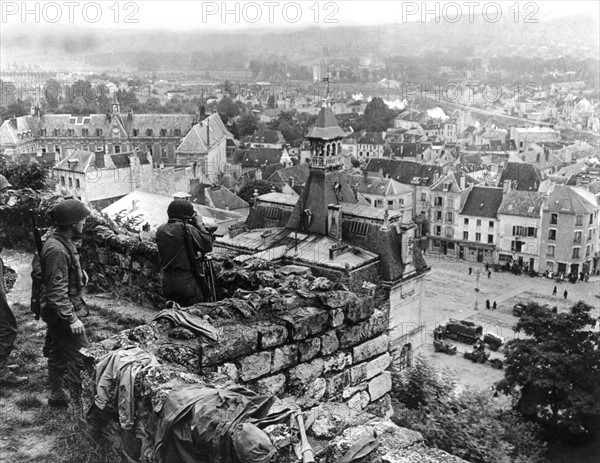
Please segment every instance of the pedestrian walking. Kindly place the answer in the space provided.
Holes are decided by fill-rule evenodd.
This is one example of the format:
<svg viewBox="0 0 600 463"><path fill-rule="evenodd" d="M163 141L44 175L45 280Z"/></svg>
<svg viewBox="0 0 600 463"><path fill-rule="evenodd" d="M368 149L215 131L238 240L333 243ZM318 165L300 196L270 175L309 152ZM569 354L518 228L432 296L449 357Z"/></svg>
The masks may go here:
<svg viewBox="0 0 600 463"><path fill-rule="evenodd" d="M491 306L489 298L487 301L486 299L486 309L489 310L490 310Z"/></svg>
<svg viewBox="0 0 600 463"><path fill-rule="evenodd" d="M4 285L4 264L0 256L0 386L3 387L17 386L27 381L26 377L16 376L12 371L8 369L8 358L14 347L17 334L17 324L14 314L9 306ZM5 192L12 186L4 176L0 174L0 208L4 205ZM0 253L2 250L2 246L0 242Z"/></svg>
<svg viewBox="0 0 600 463"><path fill-rule="evenodd" d="M48 378L50 389L49 406L65 407L71 404L77 413L82 413L81 395L82 389L81 371L84 367L86 358L80 350L89 346L84 326L77 314L82 303L81 292L87 281L79 260L79 255L73 241L73 236L82 233L83 225L90 212L81 201L74 199L65 199L56 205L51 213L56 228L44 243L41 253L41 265L43 282L46 288L43 298L41 318L47 325L47 332L43 352L48 361ZM65 385L68 389L69 394L64 390Z"/></svg>
<svg viewBox="0 0 600 463"><path fill-rule="evenodd" d="M495 300L493 303L492 309L493 307L493 310L496 310L497 308L497 304Z"/></svg>
<svg viewBox="0 0 600 463"><path fill-rule="evenodd" d="M488 270L488 279L491 279L491 270Z"/></svg>
<svg viewBox="0 0 600 463"><path fill-rule="evenodd" d="M555 285L553 290L552 295L555 296L557 295L557 286Z"/></svg>
<svg viewBox="0 0 600 463"><path fill-rule="evenodd" d="M471 266L468 268L469 275L472 275L472 270L473 270Z"/></svg>
<svg viewBox="0 0 600 463"><path fill-rule="evenodd" d="M564 299L567 299L568 295L568 292L565 288L564 294L563 292Z"/></svg>

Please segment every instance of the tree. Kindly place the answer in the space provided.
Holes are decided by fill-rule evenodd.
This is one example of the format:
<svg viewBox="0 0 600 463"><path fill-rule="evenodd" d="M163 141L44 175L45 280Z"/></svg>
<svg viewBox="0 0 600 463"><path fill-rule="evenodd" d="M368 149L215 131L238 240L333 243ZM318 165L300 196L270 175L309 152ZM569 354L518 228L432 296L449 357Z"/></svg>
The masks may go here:
<svg viewBox="0 0 600 463"><path fill-rule="evenodd" d="M231 119L232 120L237 116L238 116L240 111L238 106L231 98L225 97L217 104L217 111L222 120L225 125L229 124Z"/></svg>
<svg viewBox="0 0 600 463"><path fill-rule="evenodd" d="M28 164L19 164L7 166L3 159L0 163L0 173L4 175L15 190L30 188L34 190L44 190L52 188L53 184L50 174L50 168L43 166L36 162Z"/></svg>
<svg viewBox="0 0 600 463"><path fill-rule="evenodd" d="M240 189L237 195L248 203L252 204L254 197L254 193L256 189L259 195L266 194L271 192L274 185L273 183L262 180L257 180L250 182ZM276 191L281 191L276 186Z"/></svg>
<svg viewBox="0 0 600 463"><path fill-rule="evenodd" d="M539 439L537 427L522 420L516 413L503 411L491 398L489 392L480 392L467 390L457 394L456 389L457 382L455 375L448 371L438 372L418 356L413 367L400 373L394 371L394 386L392 393L395 414L392 419L399 425L422 433L427 444L475 463L493 462L498 463L542 463L545 446Z"/></svg>
<svg viewBox="0 0 600 463"><path fill-rule="evenodd" d="M256 118L250 113L241 115L235 123L238 133L238 137L241 138L245 136L254 134L258 127L258 122Z"/></svg>
<svg viewBox="0 0 600 463"><path fill-rule="evenodd" d="M525 416L545 425L555 432L566 430L574 434L590 435L595 422L600 418L600 352L599 348L600 334L589 327L596 322L590 314L593 308L582 302L577 302L568 313L556 313L535 303L528 304L514 329L518 333L523 332L527 337L507 342L505 348L505 378L497 384L498 389L513 396L516 401L516 410Z"/></svg>
<svg viewBox="0 0 600 463"><path fill-rule="evenodd" d="M397 113L390 109L380 97L374 97L367 105L365 109L364 116L366 130L370 132L379 132L386 131L388 128L393 126L393 119Z"/></svg>

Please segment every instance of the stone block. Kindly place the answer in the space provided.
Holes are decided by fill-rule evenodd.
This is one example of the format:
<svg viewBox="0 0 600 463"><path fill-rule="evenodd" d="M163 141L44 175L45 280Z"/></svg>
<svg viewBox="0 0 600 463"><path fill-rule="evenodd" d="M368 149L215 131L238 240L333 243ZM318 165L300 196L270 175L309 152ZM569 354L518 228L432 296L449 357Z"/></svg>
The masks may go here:
<svg viewBox="0 0 600 463"><path fill-rule="evenodd" d="M352 348L353 359L354 363L359 363L381 354L387 352L389 348L389 337L385 334L378 337L357 345Z"/></svg>
<svg viewBox="0 0 600 463"><path fill-rule="evenodd" d="M255 384L258 394L276 395L280 395L285 389L286 383L286 379L285 374L282 373L270 376L257 380Z"/></svg>
<svg viewBox="0 0 600 463"><path fill-rule="evenodd" d="M293 340L302 340L320 333L326 329L328 320L328 315L327 311L313 307L299 307L279 317L284 321L291 332L291 336Z"/></svg>
<svg viewBox="0 0 600 463"><path fill-rule="evenodd" d="M358 392L364 391L368 388L368 383L364 382L366 383L361 383L356 386L349 386L345 388L344 389L342 393L342 397L344 400L348 399Z"/></svg>
<svg viewBox="0 0 600 463"><path fill-rule="evenodd" d="M388 328L388 321L385 313L380 310L376 309L370 319L359 323L356 325L348 327L345 329L340 331L340 347L344 348L356 345L385 332Z"/></svg>
<svg viewBox="0 0 600 463"><path fill-rule="evenodd" d="M231 363L225 363L217 368L217 372L223 374L236 383L239 377L239 370L235 364Z"/></svg>
<svg viewBox="0 0 600 463"><path fill-rule="evenodd" d="M326 388L326 382L324 378L317 378L313 381L312 381L304 386L297 400L297 404L302 408L307 408L312 407L319 404L319 403L323 398L325 394Z"/></svg>
<svg viewBox="0 0 600 463"><path fill-rule="evenodd" d="M346 309L346 318L349 323L354 324L367 319L371 317L375 310L373 298L369 296L359 298L354 304L349 304Z"/></svg>
<svg viewBox="0 0 600 463"><path fill-rule="evenodd" d="M220 342L202 346L202 366L213 366L238 357L249 354L257 350L258 334L256 328L249 326L236 323L222 326L218 328Z"/></svg>
<svg viewBox="0 0 600 463"><path fill-rule="evenodd" d="M337 396L343 393L350 384L350 374L348 370L338 373L334 374L326 378L326 387L325 396L328 398L332 398Z"/></svg>
<svg viewBox="0 0 600 463"><path fill-rule="evenodd" d="M287 368L297 364L298 360L298 347L295 345L287 345L274 349L272 356L271 372L276 372L285 368Z"/></svg>
<svg viewBox="0 0 600 463"><path fill-rule="evenodd" d="M308 276L312 276L312 272L310 268L305 266L295 265L286 265L278 269L279 273L280 273L286 276L291 275L296 275L308 277Z"/></svg>
<svg viewBox="0 0 600 463"><path fill-rule="evenodd" d="M318 295L321 303L325 308L329 309L333 309L346 308L354 304L358 301L358 297L353 292L349 291L329 291Z"/></svg>
<svg viewBox="0 0 600 463"><path fill-rule="evenodd" d="M330 331L321 336L321 350L320 352L322 356L326 356L331 354L338 350L339 346L339 342L336 331Z"/></svg>
<svg viewBox="0 0 600 463"><path fill-rule="evenodd" d="M328 373L334 371L340 371L346 368L352 364L352 359L351 354L342 352L338 352L330 356L323 358L323 374Z"/></svg>
<svg viewBox="0 0 600 463"><path fill-rule="evenodd" d="M371 401L377 400L390 391L392 387L392 381L391 372L385 370L384 372L370 380L368 384L368 391Z"/></svg>
<svg viewBox="0 0 600 463"><path fill-rule="evenodd" d="M271 371L271 364L272 356L271 352L264 351L250 355L239 360L240 370L240 376L242 380L247 381L269 374Z"/></svg>
<svg viewBox="0 0 600 463"><path fill-rule="evenodd" d="M391 359L389 353L386 353L369 361L356 365L350 369L351 383L354 386L362 382L370 379L384 371L389 367Z"/></svg>
<svg viewBox="0 0 600 463"><path fill-rule="evenodd" d="M262 350L281 345L288 339L288 330L283 324L275 324L267 322L261 322L255 325L258 332L258 348Z"/></svg>
<svg viewBox="0 0 600 463"><path fill-rule="evenodd" d="M315 338L311 338L298 344L299 356L300 362L306 362L312 359L317 356L321 348L321 339L317 337Z"/></svg>
<svg viewBox="0 0 600 463"><path fill-rule="evenodd" d="M349 408L354 410L361 411L368 405L369 401L369 394L365 391L360 391L355 394L346 402Z"/></svg>
<svg viewBox="0 0 600 463"><path fill-rule="evenodd" d="M344 309L342 308L338 308L340 309L333 309L329 311L329 318L328 323L331 328L335 328L340 326L344 323L345 317Z"/></svg>
<svg viewBox="0 0 600 463"><path fill-rule="evenodd" d="M323 359L318 358L307 363L303 363L296 366L290 369L289 374L290 383L293 385L303 384L307 384L312 381L321 376L323 371Z"/></svg>

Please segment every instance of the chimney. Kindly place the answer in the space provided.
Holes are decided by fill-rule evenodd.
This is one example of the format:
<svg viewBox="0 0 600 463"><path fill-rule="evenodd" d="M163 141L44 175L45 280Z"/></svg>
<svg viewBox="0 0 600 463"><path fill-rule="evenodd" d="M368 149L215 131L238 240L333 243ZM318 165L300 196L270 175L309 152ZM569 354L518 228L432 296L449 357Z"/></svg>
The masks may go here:
<svg viewBox="0 0 600 463"><path fill-rule="evenodd" d="M16 130L18 128L17 121L16 115L15 117L13 114L13 116L9 118L10 122Z"/></svg>
<svg viewBox="0 0 600 463"><path fill-rule="evenodd" d="M207 118L206 120L206 127L207 145L207 149L210 149L210 131L209 122Z"/></svg>
<svg viewBox="0 0 600 463"><path fill-rule="evenodd" d="M96 169L101 169L105 168L105 161L104 157L105 155L103 151L96 151L95 154L95 165Z"/></svg>
<svg viewBox="0 0 600 463"><path fill-rule="evenodd" d="M379 171L379 176L380 178L384 178L383 172L383 168L380 168Z"/></svg>
<svg viewBox="0 0 600 463"><path fill-rule="evenodd" d="M295 181L294 182L294 178L295 177L291 176L288 178L288 182L290 187L294 187Z"/></svg>
<svg viewBox="0 0 600 463"><path fill-rule="evenodd" d="M463 190L466 188L466 179L464 175L461 175L460 180L460 189Z"/></svg>
<svg viewBox="0 0 600 463"><path fill-rule="evenodd" d="M512 188L512 184L511 180L505 180L503 183L503 193L506 194L510 192Z"/></svg>
<svg viewBox="0 0 600 463"><path fill-rule="evenodd" d="M433 181L434 184L438 182L439 180L439 172L434 172Z"/></svg>

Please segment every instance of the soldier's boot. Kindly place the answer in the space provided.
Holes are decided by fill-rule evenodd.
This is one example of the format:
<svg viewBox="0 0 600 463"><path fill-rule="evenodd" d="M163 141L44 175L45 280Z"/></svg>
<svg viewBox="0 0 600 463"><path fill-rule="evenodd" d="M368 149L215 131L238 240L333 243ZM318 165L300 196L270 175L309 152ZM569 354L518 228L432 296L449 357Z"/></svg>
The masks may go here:
<svg viewBox="0 0 600 463"><path fill-rule="evenodd" d="M83 420L84 415L83 411L82 396L82 384L77 384L69 383L70 404L71 410L76 417Z"/></svg>
<svg viewBox="0 0 600 463"><path fill-rule="evenodd" d="M48 405L54 407L66 407L70 404L69 396L66 391L64 387L63 378L63 371L56 369L49 369L48 375L48 379L50 387L50 396L48 400Z"/></svg>

